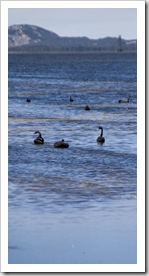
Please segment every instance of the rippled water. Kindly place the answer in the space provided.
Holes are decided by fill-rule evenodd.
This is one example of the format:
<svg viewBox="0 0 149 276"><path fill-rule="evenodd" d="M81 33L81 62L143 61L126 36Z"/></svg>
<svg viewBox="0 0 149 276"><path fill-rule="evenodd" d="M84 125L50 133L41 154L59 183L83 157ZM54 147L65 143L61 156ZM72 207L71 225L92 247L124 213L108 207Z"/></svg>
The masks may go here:
<svg viewBox="0 0 149 276"><path fill-rule="evenodd" d="M29 228L33 216L38 233L40 228L43 234L47 228L47 214L56 214L53 220L60 233L63 228L61 222L72 225L72 221L79 221L81 230L81 221L92 216L96 226L99 211L111 217L111 210L116 215L125 217L132 215L134 221L133 226L133 235L136 234L136 198L137 189L136 185L137 171L136 158L137 104L136 54L114 53L116 54L66 55L9 55L9 145L9 263L21 262L38 263L73 263L78 262L73 255L70 261L67 253L64 261L58 254L52 259L47 257L46 247L43 246L43 258L36 258L36 253L33 249L35 245L30 241L32 233L29 240L32 245L30 260L22 252L22 259L16 248L25 237L21 229L25 229L26 222ZM44 145L35 145L33 142L36 136L32 134L37 130L40 130L45 141ZM80 258L80 262L91 263L110 262L105 253L105 258L100 261L94 256L84 260ZM55 142L63 139L70 144L68 149L57 149L53 146ZM105 139L105 143L101 145L95 141L99 135L99 126L102 126ZM131 246L135 248L130 258L126 262L131 263L136 261L136 241ZM118 103L118 99L129 98L133 99L128 103ZM113 261L111 254L111 262L123 262L127 259L123 255L124 260L117 260L118 253ZM52 247L55 253L59 252L61 246L57 245L56 247ZM84 111L85 104L90 106L90 111ZM20 241L14 238L16 231ZM43 227L39 226L41 219L41 213ZM70 95L75 101L69 102ZM52 231L49 235L56 239ZM31 102L26 102L27 98L31 98ZM47 235L44 242L48 241ZM79 253L76 250L75 255ZM19 223L17 217L19 215Z"/></svg>

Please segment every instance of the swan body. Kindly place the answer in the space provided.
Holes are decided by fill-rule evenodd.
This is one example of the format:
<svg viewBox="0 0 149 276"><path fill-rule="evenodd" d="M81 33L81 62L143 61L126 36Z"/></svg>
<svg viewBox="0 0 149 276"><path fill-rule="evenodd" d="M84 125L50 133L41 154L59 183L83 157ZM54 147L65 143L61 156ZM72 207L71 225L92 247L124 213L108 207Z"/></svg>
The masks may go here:
<svg viewBox="0 0 149 276"><path fill-rule="evenodd" d="M38 136L34 141L35 144L43 144L44 142L44 140L41 135L40 131L37 131L33 134L38 134Z"/></svg>
<svg viewBox="0 0 149 276"><path fill-rule="evenodd" d="M90 108L87 104L84 109L86 110L90 110Z"/></svg>
<svg viewBox="0 0 149 276"><path fill-rule="evenodd" d="M132 99L131 98L127 98L127 100L120 99L118 102L119 103L130 103L128 102Z"/></svg>
<svg viewBox="0 0 149 276"><path fill-rule="evenodd" d="M100 143L104 143L105 142L105 138L103 136L103 128L101 127L99 127L99 130L101 130L100 136L97 138L97 142Z"/></svg>
<svg viewBox="0 0 149 276"><path fill-rule="evenodd" d="M57 148L68 148L69 146L69 144L64 142L64 139L62 139L62 140L55 143L54 142L54 147Z"/></svg>
<svg viewBox="0 0 149 276"><path fill-rule="evenodd" d="M28 98L27 97L26 102L30 102L32 101Z"/></svg>

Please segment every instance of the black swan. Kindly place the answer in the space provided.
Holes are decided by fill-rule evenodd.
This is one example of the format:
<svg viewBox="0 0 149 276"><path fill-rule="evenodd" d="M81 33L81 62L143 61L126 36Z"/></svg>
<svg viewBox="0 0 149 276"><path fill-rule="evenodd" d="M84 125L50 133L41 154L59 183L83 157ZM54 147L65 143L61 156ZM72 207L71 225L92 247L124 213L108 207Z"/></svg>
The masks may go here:
<svg viewBox="0 0 149 276"><path fill-rule="evenodd" d="M121 99L117 102L119 103L130 103L128 102L132 99L130 98L125 99L127 100Z"/></svg>
<svg viewBox="0 0 149 276"><path fill-rule="evenodd" d="M27 102L31 102L31 99L27 98L26 101Z"/></svg>
<svg viewBox="0 0 149 276"><path fill-rule="evenodd" d="M69 144L64 142L64 139L62 139L62 140L55 143L54 142L54 147L57 148L68 148L69 146Z"/></svg>
<svg viewBox="0 0 149 276"><path fill-rule="evenodd" d="M73 99L70 95L70 102L73 102Z"/></svg>
<svg viewBox="0 0 149 276"><path fill-rule="evenodd" d="M100 143L104 143L105 142L105 138L103 136L103 128L101 127L98 128L101 130L100 136L97 138L97 142Z"/></svg>
<svg viewBox="0 0 149 276"><path fill-rule="evenodd" d="M87 104L84 109L85 110L90 110L90 108Z"/></svg>
<svg viewBox="0 0 149 276"><path fill-rule="evenodd" d="M43 144L44 142L44 140L41 135L40 131L37 131L33 134L40 134L38 136L34 141L35 144Z"/></svg>

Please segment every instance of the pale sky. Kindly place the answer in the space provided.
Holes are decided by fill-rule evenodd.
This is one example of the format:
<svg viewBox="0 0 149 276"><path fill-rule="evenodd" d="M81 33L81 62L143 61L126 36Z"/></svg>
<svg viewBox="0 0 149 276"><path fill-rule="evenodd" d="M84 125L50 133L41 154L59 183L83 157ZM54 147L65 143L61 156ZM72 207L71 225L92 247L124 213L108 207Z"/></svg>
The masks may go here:
<svg viewBox="0 0 149 276"><path fill-rule="evenodd" d="M109 36L113 37L117 37L120 35L125 39L137 39L137 9L133 8L82 8L18 8L8 8L8 26L15 24L29 24L38 26L48 30L54 32L60 36L86 36L90 38L96 39L105 37Z"/></svg>

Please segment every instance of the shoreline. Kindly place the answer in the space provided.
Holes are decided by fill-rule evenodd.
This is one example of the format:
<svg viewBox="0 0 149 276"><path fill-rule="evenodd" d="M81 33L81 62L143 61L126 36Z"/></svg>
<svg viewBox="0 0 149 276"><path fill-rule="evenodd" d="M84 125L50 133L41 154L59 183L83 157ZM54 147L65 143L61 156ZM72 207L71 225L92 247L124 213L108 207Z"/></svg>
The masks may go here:
<svg viewBox="0 0 149 276"><path fill-rule="evenodd" d="M14 55L19 54L32 54L30 55L35 54L68 54L66 55L75 54L111 54L109 53L114 54L130 54L134 53L137 54L137 51L132 51L134 50L130 51L117 51L113 50L113 51L108 50L106 51L8 51L8 54Z"/></svg>

